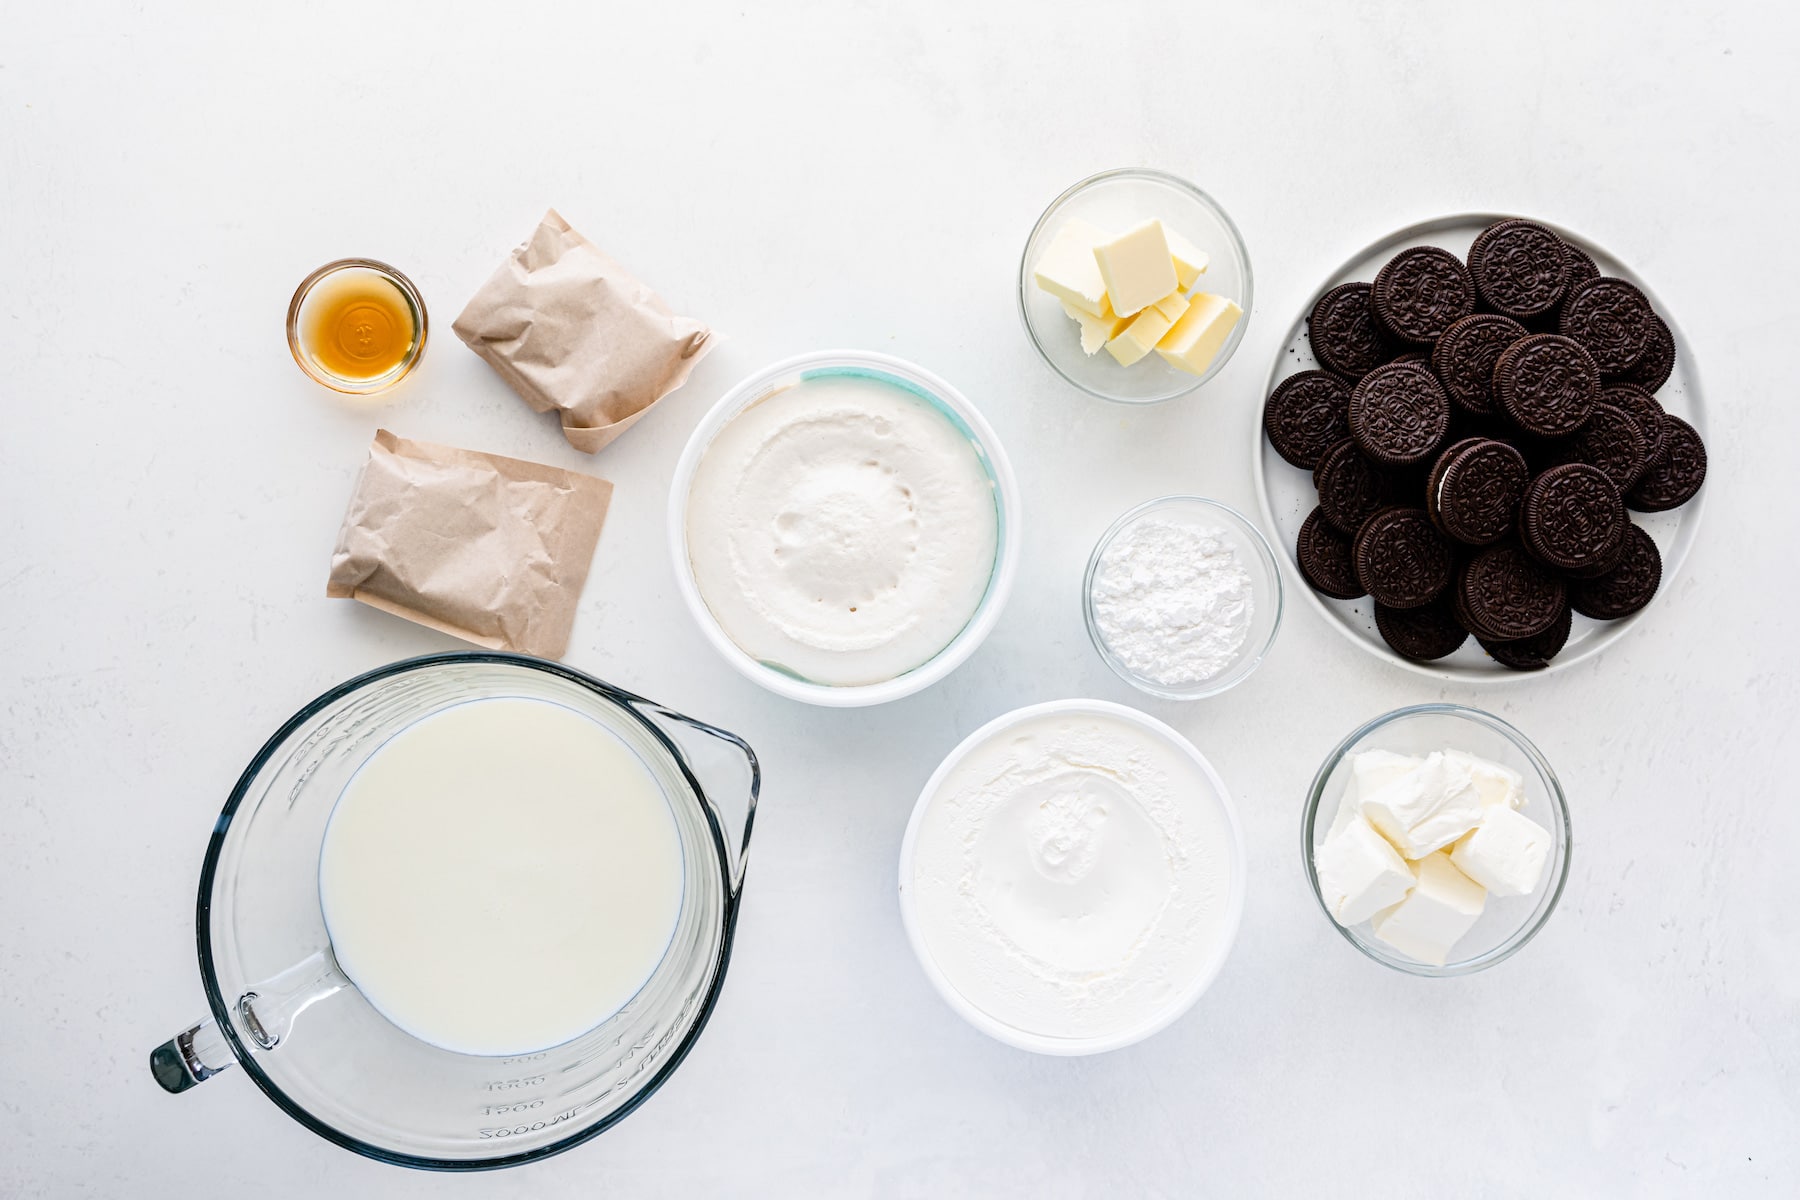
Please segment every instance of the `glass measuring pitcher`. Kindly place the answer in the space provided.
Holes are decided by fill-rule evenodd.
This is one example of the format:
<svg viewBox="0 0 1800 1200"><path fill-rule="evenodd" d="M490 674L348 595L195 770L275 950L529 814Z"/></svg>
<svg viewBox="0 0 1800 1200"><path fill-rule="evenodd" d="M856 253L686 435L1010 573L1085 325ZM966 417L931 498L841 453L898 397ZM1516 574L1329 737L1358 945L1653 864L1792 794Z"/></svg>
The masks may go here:
<svg viewBox="0 0 1800 1200"><path fill-rule="evenodd" d="M716 1003L730 951L760 779L755 753L741 739L553 662L503 653L467 651L394 662L334 688L298 712L259 751L239 780L215 826L200 878L197 923L200 969L211 1015L151 1052L151 1070L167 1091L182 1092L237 1063L289 1115L323 1137L371 1158L425 1169L482 1169L513 1165L559 1152L605 1131L655 1091L691 1048ZM635 751L661 787L677 824L683 867L681 907L673 938L648 982L621 1010L579 1038L546 1050L504 1058L460 1054L419 1040L381 1016L336 965L318 898L319 858L326 824L344 784L398 730L454 704L500 696L551 700L596 720ZM716 798L727 791L744 799L735 851ZM504 797L497 797L496 820L504 818Z"/></svg>

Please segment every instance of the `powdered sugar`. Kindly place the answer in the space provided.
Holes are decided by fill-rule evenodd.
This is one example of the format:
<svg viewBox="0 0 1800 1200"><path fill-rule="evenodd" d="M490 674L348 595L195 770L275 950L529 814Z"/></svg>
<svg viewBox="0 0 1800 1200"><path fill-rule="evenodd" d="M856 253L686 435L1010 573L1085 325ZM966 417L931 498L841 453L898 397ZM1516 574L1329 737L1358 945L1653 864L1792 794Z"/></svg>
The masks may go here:
<svg viewBox="0 0 1800 1200"><path fill-rule="evenodd" d="M1254 617L1254 585L1229 534L1217 527L1147 516L1121 532L1107 549L1095 574L1091 598L1095 623L1105 644L1129 671L1153 683L1173 688L1206 682L1230 667L1242 650Z"/></svg>

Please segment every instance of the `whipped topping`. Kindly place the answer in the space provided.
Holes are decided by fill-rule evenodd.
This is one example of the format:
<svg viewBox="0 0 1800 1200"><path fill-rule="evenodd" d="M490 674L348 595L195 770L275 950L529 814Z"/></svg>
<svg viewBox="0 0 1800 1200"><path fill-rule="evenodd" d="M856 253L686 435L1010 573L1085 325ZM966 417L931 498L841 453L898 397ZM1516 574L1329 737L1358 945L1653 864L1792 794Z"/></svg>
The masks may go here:
<svg viewBox="0 0 1800 1200"><path fill-rule="evenodd" d="M1052 1037L1089 1038L1125 1033L1151 1022L1188 991L1227 940L1233 865L1230 821L1208 777L1180 748L1142 726L1105 713L1042 713L998 730L968 751L945 776L920 816L913 851L916 931L939 970L965 999L995 1020L1025 1032Z"/></svg>
<svg viewBox="0 0 1800 1200"><path fill-rule="evenodd" d="M847 687L891 679L925 663L956 638L978 608L994 568L998 517L992 480L967 436L928 401L894 385L862 377L826 376L807 380L772 394L732 418L707 446L690 488L686 541L696 583L707 606L730 639L753 658L814 682Z"/></svg>

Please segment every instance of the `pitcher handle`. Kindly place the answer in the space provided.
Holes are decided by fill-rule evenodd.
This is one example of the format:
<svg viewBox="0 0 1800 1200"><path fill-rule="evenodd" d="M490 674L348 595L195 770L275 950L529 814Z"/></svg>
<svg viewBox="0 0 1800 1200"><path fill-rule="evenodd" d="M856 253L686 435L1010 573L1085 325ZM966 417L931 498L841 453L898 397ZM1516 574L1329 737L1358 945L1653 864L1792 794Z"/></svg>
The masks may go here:
<svg viewBox="0 0 1800 1200"><path fill-rule="evenodd" d="M215 1021L208 1019L186 1029L152 1051L149 1058L151 1071L157 1083L170 1093L182 1092L235 1065L236 1060L226 1039Z"/></svg>
<svg viewBox="0 0 1800 1200"><path fill-rule="evenodd" d="M351 985L328 948L315 953L286 970L242 993L235 1002L239 1037L245 1038L248 1049L266 1051L275 1049L290 1035L295 1019L309 1007ZM234 1065L237 1060L232 1045L215 1020L207 1019L186 1029L150 1053L150 1067L154 1078L169 1093L182 1093Z"/></svg>
<svg viewBox="0 0 1800 1200"><path fill-rule="evenodd" d="M724 828L727 824L727 814L721 809L715 794L702 777L700 758L729 758L729 787L719 786L716 794L741 794L746 799L735 864L732 869L731 892L734 903L740 895L747 866L748 849L760 790L760 764L752 748L739 736L640 697L621 692L630 706L657 725L678 745L684 762L699 785L700 794ZM699 745L684 735L685 730L696 732L716 741ZM734 754L720 756L718 742ZM716 753L700 754L695 752L709 748Z"/></svg>

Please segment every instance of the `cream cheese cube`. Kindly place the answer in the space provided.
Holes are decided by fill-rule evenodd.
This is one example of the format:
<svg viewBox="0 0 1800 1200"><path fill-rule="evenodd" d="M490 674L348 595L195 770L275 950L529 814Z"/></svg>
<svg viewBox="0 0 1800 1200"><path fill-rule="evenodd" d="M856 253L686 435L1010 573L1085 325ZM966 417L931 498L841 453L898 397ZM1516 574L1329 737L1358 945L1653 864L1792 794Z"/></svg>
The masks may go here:
<svg viewBox="0 0 1800 1200"><path fill-rule="evenodd" d="M1446 853L1440 851L1422 858L1417 864L1417 883L1404 900L1372 918L1373 936L1418 961L1443 967L1453 946L1477 922L1485 906L1486 893L1480 885L1458 870Z"/></svg>
<svg viewBox="0 0 1800 1200"><path fill-rule="evenodd" d="M1093 246L1093 254L1113 309L1122 316L1133 316L1181 287L1161 222L1153 219L1142 223L1116 238Z"/></svg>
<svg viewBox="0 0 1800 1200"><path fill-rule="evenodd" d="M1451 762L1468 767L1485 806L1504 805L1514 809L1522 807L1525 801L1522 775L1512 769L1461 751L1449 750L1444 753Z"/></svg>
<svg viewBox="0 0 1800 1200"><path fill-rule="evenodd" d="M1479 824L1486 811L1467 765L1453 763L1441 752L1432 752L1421 765L1371 794L1361 794L1361 808L1368 821L1408 859L1418 860L1451 843Z"/></svg>
<svg viewBox="0 0 1800 1200"><path fill-rule="evenodd" d="M1344 926L1356 925L1404 899L1417 881L1413 870L1362 816L1354 816L1315 850L1314 861L1321 892L1334 919Z"/></svg>
<svg viewBox="0 0 1800 1200"><path fill-rule="evenodd" d="M1194 295L1186 312L1157 345L1157 352L1173 366L1196 375L1204 375L1243 313L1237 304L1218 295L1203 293Z"/></svg>
<svg viewBox="0 0 1800 1200"><path fill-rule="evenodd" d="M1086 312L1063 300L1062 305L1066 313L1080 325L1082 350L1091 356L1129 324L1129 319L1118 317L1111 309L1110 304L1103 303L1103 312L1098 316Z"/></svg>
<svg viewBox="0 0 1800 1200"><path fill-rule="evenodd" d="M1424 758L1377 749L1361 752L1351 757L1349 765L1359 796L1373 795L1424 764Z"/></svg>
<svg viewBox="0 0 1800 1200"><path fill-rule="evenodd" d="M1172 263L1175 268L1180 288L1185 289L1192 286L1207 269L1209 262L1209 256L1175 231L1165 228L1165 236L1171 252Z"/></svg>
<svg viewBox="0 0 1800 1200"><path fill-rule="evenodd" d="M1121 365L1130 366L1146 356L1171 327L1172 322L1155 307L1151 306L1142 310L1117 337L1107 343L1107 349Z"/></svg>
<svg viewBox="0 0 1800 1200"><path fill-rule="evenodd" d="M1450 852L1450 859L1458 869L1496 896L1524 896L1535 891L1543 875L1552 845L1551 833L1530 819L1503 804L1489 807L1480 825L1456 842Z"/></svg>
<svg viewBox="0 0 1800 1200"><path fill-rule="evenodd" d="M1353 754L1348 760L1349 780L1327 835L1328 840L1361 811L1360 797L1374 793L1423 764L1422 758L1376 749Z"/></svg>
<svg viewBox="0 0 1800 1200"><path fill-rule="evenodd" d="M1110 234L1079 218L1073 218L1064 223L1040 257L1034 269L1034 280L1037 286L1076 308L1096 316L1102 315L1107 291L1094 252L1097 245L1108 241Z"/></svg>

